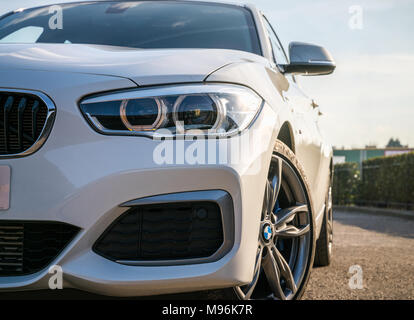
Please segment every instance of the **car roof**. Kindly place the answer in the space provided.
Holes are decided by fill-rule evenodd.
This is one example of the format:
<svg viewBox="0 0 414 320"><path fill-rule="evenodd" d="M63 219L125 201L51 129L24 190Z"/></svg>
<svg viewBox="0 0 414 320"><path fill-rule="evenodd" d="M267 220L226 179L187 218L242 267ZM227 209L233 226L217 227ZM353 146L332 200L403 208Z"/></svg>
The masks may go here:
<svg viewBox="0 0 414 320"><path fill-rule="evenodd" d="M0 17L1 18L10 14L28 9L42 8L51 6L56 5L84 3L89 3L110 2L134 2L153 1L157 1L178 2L182 2L212 3L241 7L247 7L252 10L255 9L255 5L248 3L242 3L230 2L218 0L85 0L81 1L59 2L50 4L38 6L23 8L18 9L10 12Z"/></svg>

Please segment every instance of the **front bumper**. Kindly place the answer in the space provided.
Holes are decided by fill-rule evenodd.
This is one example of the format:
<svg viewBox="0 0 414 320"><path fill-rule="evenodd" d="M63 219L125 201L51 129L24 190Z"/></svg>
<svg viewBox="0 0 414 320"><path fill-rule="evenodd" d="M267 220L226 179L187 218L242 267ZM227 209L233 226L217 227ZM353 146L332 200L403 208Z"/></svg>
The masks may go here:
<svg viewBox="0 0 414 320"><path fill-rule="evenodd" d="M248 132L255 132L261 144L245 154L241 162L223 161L218 158L225 148L228 153L230 146L243 143L241 136L229 138L227 144L213 143L217 155L215 164L190 165L186 164L155 164L153 157L154 149L162 142L143 137L125 137L100 135L91 129L81 115L76 102L85 94L85 88L80 82L87 82L89 76L84 75L71 84L70 90L61 83L47 93L55 103L57 112L54 126L48 139L40 150L25 158L0 160L0 165L9 165L12 171L10 209L0 212L0 220L55 221L67 223L82 228L79 233L51 264L62 266L63 272L64 288L75 288L95 293L116 296L131 296L159 294L222 288L248 283L252 278L265 182L275 136L276 116L273 110L265 104L260 114ZM234 218L234 245L226 255L214 262L180 265L146 266L132 266L120 264L101 257L92 251L92 246L106 228L127 209L120 204L133 200L164 194L205 190L224 190L233 198ZM48 289L51 276L47 268L35 274L12 277L0 277L0 291ZM100 80L93 85L103 91L108 86L113 86L113 78L105 82ZM194 141L183 141L185 150ZM120 80L119 87L127 86L126 80ZM31 90L39 90L32 82ZM211 159L206 151L206 159Z"/></svg>

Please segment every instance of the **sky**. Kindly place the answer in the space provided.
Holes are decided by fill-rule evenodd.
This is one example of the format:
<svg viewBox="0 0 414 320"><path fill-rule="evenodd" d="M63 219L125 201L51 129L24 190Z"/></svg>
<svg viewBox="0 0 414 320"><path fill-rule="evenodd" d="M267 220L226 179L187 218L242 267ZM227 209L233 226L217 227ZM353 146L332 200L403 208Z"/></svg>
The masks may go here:
<svg viewBox="0 0 414 320"><path fill-rule="evenodd" d="M414 90L411 79L414 75L414 0L283 0L251 0L247 2L254 4L263 11L274 27L285 47L292 41L302 41L324 46L331 52L338 66L333 75L316 77L300 77L299 82L306 93L318 103L323 114L320 118L320 125L328 141L336 147L362 147L369 145L385 146L391 137L400 139L402 144L414 147ZM0 15L15 9L62 2L71 2L66 0L0 0ZM227 1L245 3L246 1Z"/></svg>

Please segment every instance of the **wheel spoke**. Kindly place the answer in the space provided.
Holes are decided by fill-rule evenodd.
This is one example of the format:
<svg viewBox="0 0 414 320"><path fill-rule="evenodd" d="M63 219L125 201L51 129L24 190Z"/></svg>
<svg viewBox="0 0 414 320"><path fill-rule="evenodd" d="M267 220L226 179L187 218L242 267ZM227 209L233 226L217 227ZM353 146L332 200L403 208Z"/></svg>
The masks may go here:
<svg viewBox="0 0 414 320"><path fill-rule="evenodd" d="M267 187L271 189L268 192L269 196L267 204L268 204L267 210L269 214L270 213L272 212L274 208L281 188L282 174L282 165L283 163L281 158L274 157L275 161L274 162L275 167L273 171L272 170L273 175L269 177L269 182Z"/></svg>
<svg viewBox="0 0 414 320"><path fill-rule="evenodd" d="M256 257L256 261L254 273L253 281L249 284L246 292L245 297L246 300L251 298L251 296L257 284L260 273L261 264L262 260L263 247L260 246Z"/></svg>
<svg viewBox="0 0 414 320"><path fill-rule="evenodd" d="M297 213L302 212L308 212L308 210L307 205L297 205L295 206L280 210L276 216L277 216L276 227L282 227L283 225L288 223L292 221L295 217Z"/></svg>
<svg viewBox="0 0 414 320"><path fill-rule="evenodd" d="M275 236L283 238L293 238L302 236L310 231L310 227L308 223L306 226L301 226L301 228L298 228L292 225L285 225L282 228L275 231Z"/></svg>
<svg viewBox="0 0 414 320"><path fill-rule="evenodd" d="M294 294L296 293L297 289L291 270L288 263L286 261L275 245L271 245L271 251L272 251L277 264L280 270L281 276L285 279L287 286L292 292Z"/></svg>
<svg viewBox="0 0 414 320"><path fill-rule="evenodd" d="M263 269L267 279L268 279L268 283L275 297L281 300L286 300L286 297L281 286L280 279L280 271L278 265L278 264L275 259L274 254L270 251L272 250L268 250L268 252L264 258L262 263Z"/></svg>
<svg viewBox="0 0 414 320"><path fill-rule="evenodd" d="M272 200L272 189L271 185L269 181L267 181L265 189L264 201L263 208L262 220L267 219L268 219L270 214L271 214L271 211L269 211L269 204Z"/></svg>
<svg viewBox="0 0 414 320"><path fill-rule="evenodd" d="M331 242L332 244L333 240L333 228L332 221L329 219L328 218L327 225L328 236L329 242Z"/></svg>

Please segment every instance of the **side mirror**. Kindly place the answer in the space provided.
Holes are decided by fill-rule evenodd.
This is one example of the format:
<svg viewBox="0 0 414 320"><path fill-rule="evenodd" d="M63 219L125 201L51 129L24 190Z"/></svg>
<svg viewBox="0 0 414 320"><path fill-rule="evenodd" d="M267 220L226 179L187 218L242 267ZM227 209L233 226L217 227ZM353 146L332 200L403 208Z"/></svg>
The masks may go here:
<svg viewBox="0 0 414 320"><path fill-rule="evenodd" d="M331 74L335 70L336 66L334 61L330 53L324 48L320 46L305 43L297 42L291 42L289 45L290 64L286 65L283 65L284 73L290 73L300 75L324 75Z"/></svg>

